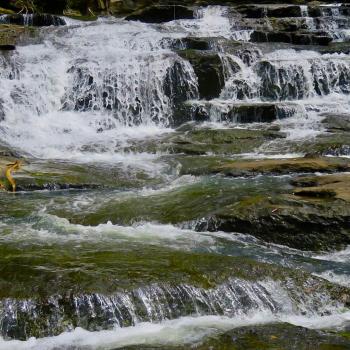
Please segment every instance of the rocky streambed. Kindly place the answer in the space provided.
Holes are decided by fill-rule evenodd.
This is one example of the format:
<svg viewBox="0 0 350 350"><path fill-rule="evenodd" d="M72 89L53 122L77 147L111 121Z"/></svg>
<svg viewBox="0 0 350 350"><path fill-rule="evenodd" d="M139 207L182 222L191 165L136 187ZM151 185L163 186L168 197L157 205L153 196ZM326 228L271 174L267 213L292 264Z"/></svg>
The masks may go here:
<svg viewBox="0 0 350 350"><path fill-rule="evenodd" d="M89 10L72 3L56 9L40 8L54 14L18 14L15 3L0 11L0 169L19 159L22 167L13 174L18 190L13 194L4 172L1 179L5 189L0 194L0 349L281 349L348 349L350 322L350 185L349 4L310 3L300 4L245 4L228 1L217 3L185 1L175 5L155 2L112 2L108 4L89 4Z"/></svg>

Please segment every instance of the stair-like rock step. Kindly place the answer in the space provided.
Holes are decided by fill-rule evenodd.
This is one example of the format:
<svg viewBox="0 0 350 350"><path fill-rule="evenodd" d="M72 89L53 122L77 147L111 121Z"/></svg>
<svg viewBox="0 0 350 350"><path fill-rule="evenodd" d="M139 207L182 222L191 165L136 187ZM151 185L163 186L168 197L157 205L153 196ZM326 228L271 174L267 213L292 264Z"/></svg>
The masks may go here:
<svg viewBox="0 0 350 350"><path fill-rule="evenodd" d="M147 23L160 23L172 21L178 19L194 19L194 11L188 7L176 5L173 6L169 5L156 6L156 5L141 10L130 15L124 19L134 21L139 21Z"/></svg>
<svg viewBox="0 0 350 350"><path fill-rule="evenodd" d="M284 102L282 103L265 103L261 102L243 103L233 103L226 100L214 100L209 102L200 102L196 103L192 102L186 102L175 112L174 117L175 119L179 118L183 120L193 120L198 122L207 121L232 122L235 123L270 123L282 119L292 117L297 113L303 113L302 107L295 103Z"/></svg>
<svg viewBox="0 0 350 350"><path fill-rule="evenodd" d="M254 31L251 36L251 41L260 43L271 42L280 42L293 44L298 45L315 45L326 46L333 41L333 38L323 33L317 34L309 34L289 32L272 32Z"/></svg>
<svg viewBox="0 0 350 350"><path fill-rule="evenodd" d="M52 26L50 25L57 26L66 25L66 21L62 18L58 16L49 14L12 14L10 15L4 15L0 16L0 24L12 24L26 26L33 26L37 27L46 26Z"/></svg>

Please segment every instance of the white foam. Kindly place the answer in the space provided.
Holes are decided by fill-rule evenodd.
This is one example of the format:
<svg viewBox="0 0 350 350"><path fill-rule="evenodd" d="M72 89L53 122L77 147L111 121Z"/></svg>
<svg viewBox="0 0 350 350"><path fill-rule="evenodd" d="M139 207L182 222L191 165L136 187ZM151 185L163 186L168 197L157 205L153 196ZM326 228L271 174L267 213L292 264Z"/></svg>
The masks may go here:
<svg viewBox="0 0 350 350"><path fill-rule="evenodd" d="M338 262L350 262L350 246L347 247L347 248L341 251L337 251L330 253L320 255L316 255L312 257L320 260L324 260Z"/></svg>
<svg viewBox="0 0 350 350"><path fill-rule="evenodd" d="M157 324L153 323L140 323L134 327L122 328L116 328L112 330L95 332L91 332L78 328L71 332L62 334L58 336L39 339L32 338L27 341L5 341L0 339L0 350L55 350L53 349L67 350L73 347L77 349L88 349L110 350L132 345L169 346L192 344L197 342L210 335L223 333L235 328L252 325L272 323L273 322L287 322L294 325L314 329L332 328L339 327L350 321L350 312L316 317L272 315L270 312L262 312L243 317L231 318L218 316L186 317Z"/></svg>
<svg viewBox="0 0 350 350"><path fill-rule="evenodd" d="M350 287L350 277L348 274L344 274L334 273L334 272L330 270L319 273L314 273L314 275L325 279L333 283L335 283L346 287Z"/></svg>

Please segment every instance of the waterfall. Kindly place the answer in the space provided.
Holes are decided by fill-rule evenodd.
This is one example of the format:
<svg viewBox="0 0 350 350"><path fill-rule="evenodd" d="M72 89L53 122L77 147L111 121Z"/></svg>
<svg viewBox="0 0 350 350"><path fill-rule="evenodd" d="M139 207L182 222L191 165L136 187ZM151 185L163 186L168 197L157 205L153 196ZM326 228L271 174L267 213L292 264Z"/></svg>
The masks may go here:
<svg viewBox="0 0 350 350"><path fill-rule="evenodd" d="M28 26L58 26L65 25L66 21L61 17L49 14L16 14L12 15L0 15L0 24L12 24Z"/></svg>
<svg viewBox="0 0 350 350"><path fill-rule="evenodd" d="M0 317L1 335L5 337L27 339L33 336L50 336L79 326L91 331L116 327L125 327L134 326L142 322L159 322L178 318L182 316L190 315L198 317L205 315L221 315L233 318L248 316L253 313L268 313L277 315L306 314L314 314L330 312L338 305L333 302L322 292L312 297L293 291L294 286L291 281L285 285L273 281L251 282L231 278L228 282L211 289L206 289L185 285L172 286L168 285L154 285L139 288L127 293L122 292L111 296L99 294L86 295L54 296L46 300L45 305L35 300L17 300L5 299L0 304ZM39 329L42 322L50 324L50 329ZM307 282L312 286L314 281Z"/></svg>
<svg viewBox="0 0 350 350"><path fill-rule="evenodd" d="M69 150L80 150L99 134L102 144L96 147L102 149L109 149L111 139L105 139L106 134L118 133L118 128L139 125L161 127L168 127L173 124L172 113L175 101L197 98L197 82L191 65L166 48L163 35L154 29L142 25L110 22L73 28L68 33L64 31L53 40L48 40L36 45L20 47L17 53L2 61L7 68L1 75L2 83L0 87L6 109L6 117L1 129L2 138L14 146L38 156L45 156L40 145L45 144L47 153L56 156ZM176 67L175 76L170 72ZM42 128L35 128L39 122ZM28 124L34 126L29 129Z"/></svg>

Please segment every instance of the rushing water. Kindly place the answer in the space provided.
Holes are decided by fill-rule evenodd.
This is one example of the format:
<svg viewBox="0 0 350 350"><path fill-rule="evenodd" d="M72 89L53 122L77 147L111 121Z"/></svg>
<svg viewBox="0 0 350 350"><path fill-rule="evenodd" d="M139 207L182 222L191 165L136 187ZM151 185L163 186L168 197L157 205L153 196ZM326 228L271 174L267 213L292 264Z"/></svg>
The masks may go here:
<svg viewBox="0 0 350 350"><path fill-rule="evenodd" d="M247 194L275 194L291 190L288 176L264 176L252 178L225 179L212 176L181 176L181 167L169 150L149 151L147 142L176 134L178 100L200 107L210 116L204 126L212 129L239 128L236 115L228 117L229 112L242 106L276 106L277 120L273 123L287 134L283 142L306 140L324 132L321 122L322 112L343 113L350 108L350 60L347 54L270 45L254 45L249 42L253 30L239 24L238 15L222 5L196 9L194 20L178 20L156 25L104 17L93 23L82 23L68 18L66 26L41 29L39 39L33 44L18 46L16 52L0 56L0 140L25 156L29 163L50 161L53 174L66 166L100 169L96 177L113 176L123 184L111 189L23 192L15 196L1 192L0 235L0 349L114 349L130 345L171 346L196 343L210 335L253 324L283 322L315 329L346 329L350 322L350 315L342 300L334 300L327 288L315 289L319 276L337 286L349 287L350 270L349 249L337 253L318 254L263 242L245 233L197 232L199 221L209 211L234 202ZM200 99L199 81L191 64L176 52L175 46L185 50L187 37L206 38L224 66L224 85L218 97L210 100ZM324 9L321 18L311 18L306 6L300 8L310 30L328 30L332 24L332 36L339 41L345 41L347 28L336 5ZM264 145L245 157L290 157L295 155L278 140ZM252 278L247 261L255 261L267 274ZM277 279L265 264L273 264L286 273L286 278ZM294 270L308 275L302 283L291 275ZM228 42L234 40L236 48L228 48ZM117 224L104 219L111 214ZM233 271L241 263L243 271ZM243 128L258 128L254 123ZM106 168L115 170L111 176Z"/></svg>

